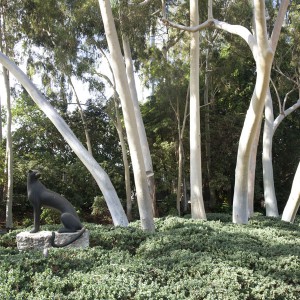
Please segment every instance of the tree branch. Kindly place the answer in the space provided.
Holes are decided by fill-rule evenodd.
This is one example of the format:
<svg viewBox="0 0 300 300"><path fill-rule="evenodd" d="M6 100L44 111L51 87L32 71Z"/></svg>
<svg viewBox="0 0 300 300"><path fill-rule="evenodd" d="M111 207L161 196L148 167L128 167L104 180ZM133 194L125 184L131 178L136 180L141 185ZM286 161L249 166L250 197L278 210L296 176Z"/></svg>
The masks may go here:
<svg viewBox="0 0 300 300"><path fill-rule="evenodd" d="M127 4L130 6L140 6L138 7L144 6L148 4L152 1L154 0L145 0L139 3L133 3L131 2Z"/></svg>
<svg viewBox="0 0 300 300"><path fill-rule="evenodd" d="M273 124L273 134L274 134L279 125L285 117L292 113L294 111L298 108L300 107L300 99L298 99L298 101L293 105L286 110L285 109L284 113L279 115L275 120Z"/></svg>
<svg viewBox="0 0 300 300"><path fill-rule="evenodd" d="M271 45L273 50L275 50L276 49L280 34L282 25L284 20L287 9L288 6L290 1L288 0L282 0L280 6L279 10L274 26L271 36Z"/></svg>
<svg viewBox="0 0 300 300"><path fill-rule="evenodd" d="M166 18L162 18L162 22L167 26L168 26L182 30L190 32L195 32L200 31L214 24L213 20L207 20L204 22L196 26L191 26L193 27L186 26L179 24L173 23L175 22L170 21Z"/></svg>
<svg viewBox="0 0 300 300"><path fill-rule="evenodd" d="M249 46L253 54L255 45L256 47L256 42L254 37L251 33L246 27L239 25L233 25L226 22L221 21L214 19L213 22L214 22L214 26L217 28L228 32L239 36L246 41L246 42Z"/></svg>
<svg viewBox="0 0 300 300"><path fill-rule="evenodd" d="M270 77L270 81L275 91L277 98L279 107L279 111L281 115L283 112L282 108L281 101L278 91L272 79Z"/></svg>

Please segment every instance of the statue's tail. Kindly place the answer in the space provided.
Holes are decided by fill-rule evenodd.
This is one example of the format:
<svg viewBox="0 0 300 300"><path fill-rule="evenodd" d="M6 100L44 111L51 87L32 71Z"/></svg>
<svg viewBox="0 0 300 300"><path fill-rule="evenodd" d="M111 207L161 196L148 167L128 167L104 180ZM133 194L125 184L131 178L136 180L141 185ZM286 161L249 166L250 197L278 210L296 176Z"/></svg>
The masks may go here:
<svg viewBox="0 0 300 300"><path fill-rule="evenodd" d="M55 244L55 232L52 232L51 245L52 247L59 248L67 246L79 239L85 231L87 229L84 227L78 231L76 235L75 235L69 240L61 244Z"/></svg>

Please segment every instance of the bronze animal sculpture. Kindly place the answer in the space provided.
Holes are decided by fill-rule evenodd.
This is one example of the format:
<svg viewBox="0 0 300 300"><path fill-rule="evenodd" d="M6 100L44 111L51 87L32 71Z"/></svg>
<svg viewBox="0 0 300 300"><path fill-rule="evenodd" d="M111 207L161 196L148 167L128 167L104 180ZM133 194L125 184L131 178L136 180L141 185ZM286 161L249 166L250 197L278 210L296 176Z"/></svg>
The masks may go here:
<svg viewBox="0 0 300 300"><path fill-rule="evenodd" d="M57 231L60 233L70 233L77 232L77 234L69 241L61 245L57 245L54 243L55 235L54 231L52 234L52 246L57 247L63 247L68 245L78 239L83 233L85 229L81 223L76 211L70 202L62 196L57 193L52 191L48 189L41 183L39 179L41 175L38 170L29 170L27 178L27 188L28 198L31 203L33 207L34 213L34 228L29 232L34 233L40 231L40 225L41 207L49 207L61 212L61 221L64 226Z"/></svg>

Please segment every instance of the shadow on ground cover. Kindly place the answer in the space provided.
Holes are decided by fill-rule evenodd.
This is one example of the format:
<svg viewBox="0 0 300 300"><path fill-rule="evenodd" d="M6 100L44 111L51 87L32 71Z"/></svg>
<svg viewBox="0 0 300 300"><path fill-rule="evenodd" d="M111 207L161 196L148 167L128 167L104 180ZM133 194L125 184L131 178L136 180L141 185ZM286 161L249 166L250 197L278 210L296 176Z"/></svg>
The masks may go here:
<svg viewBox="0 0 300 300"><path fill-rule="evenodd" d="M156 219L157 233L147 234L139 229L139 222L132 223L129 229L89 224L86 224L91 234L92 248L85 250L52 249L47 259L39 253L18 253L15 248L4 248L2 238L6 239L6 244L11 245L13 236L0 238L1 271L0 276L1 281L0 294L15 299L77 299L237 299L298 299L300 281L299 266L300 247L299 234L299 226L283 223L277 220L258 217L253 219L247 227L230 224L228 215L207 215L211 221L197 221L175 217Z"/></svg>

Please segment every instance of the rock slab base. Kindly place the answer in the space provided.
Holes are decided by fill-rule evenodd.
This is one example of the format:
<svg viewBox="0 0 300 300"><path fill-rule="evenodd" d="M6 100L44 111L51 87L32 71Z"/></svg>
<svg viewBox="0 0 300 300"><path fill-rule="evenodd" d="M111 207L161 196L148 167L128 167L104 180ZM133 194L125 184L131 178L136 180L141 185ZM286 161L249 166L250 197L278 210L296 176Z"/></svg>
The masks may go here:
<svg viewBox="0 0 300 300"><path fill-rule="evenodd" d="M51 243L52 235L52 231L42 231L35 233L25 232L20 232L22 233L17 234L16 239L17 243L17 247L20 251L29 250L42 250L52 248ZM89 234L88 230L86 230L79 239L64 248L85 248L89 247ZM55 244L59 245L64 243L69 240L78 233L61 233L55 232Z"/></svg>

